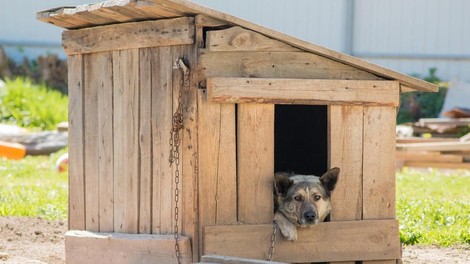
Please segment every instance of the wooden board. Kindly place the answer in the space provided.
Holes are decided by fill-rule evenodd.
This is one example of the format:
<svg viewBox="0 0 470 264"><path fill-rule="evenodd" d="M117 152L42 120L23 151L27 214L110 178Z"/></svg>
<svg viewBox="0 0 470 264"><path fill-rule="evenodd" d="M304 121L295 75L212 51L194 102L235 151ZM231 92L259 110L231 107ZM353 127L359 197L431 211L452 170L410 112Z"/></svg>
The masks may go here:
<svg viewBox="0 0 470 264"><path fill-rule="evenodd" d="M194 43L194 18L183 17L181 18L153 21L137 22L112 25L74 30L64 31L62 38L65 52L69 54L86 53L114 50L122 50L136 48L188 44Z"/></svg>
<svg viewBox="0 0 470 264"><path fill-rule="evenodd" d="M204 209L200 211L200 227L219 224L233 224L237 222L236 167L236 150L235 105L224 105L204 102L203 97L203 91L199 91L199 155L199 208Z"/></svg>
<svg viewBox="0 0 470 264"><path fill-rule="evenodd" d="M85 231L68 231L65 236L65 244L67 263L75 264L88 263L118 264L133 263L177 263L174 248L174 237L170 235L154 235L142 234L138 235L111 233L96 233ZM190 240L186 237L182 236L180 239L180 251L182 259L182 263L192 263L191 247Z"/></svg>
<svg viewBox="0 0 470 264"><path fill-rule="evenodd" d="M470 142L432 142L428 143L406 143L398 144L396 145L397 149L397 150L416 151L469 151L470 149Z"/></svg>
<svg viewBox="0 0 470 264"><path fill-rule="evenodd" d="M91 77L94 83L98 98L97 102L97 133L90 136L96 138L96 147L93 148L93 151L97 151L98 159L97 158L99 181L98 179L99 193L99 232L111 232L114 228L114 206L113 197L114 193L113 184L114 165L113 132L113 79L112 56L111 52L104 53L90 54L90 59L94 58L90 63L95 66L92 67L93 73L88 73L86 78ZM92 115L96 115L96 113L89 113ZM91 201L93 204L97 201ZM90 156L94 156L92 153Z"/></svg>
<svg viewBox="0 0 470 264"><path fill-rule="evenodd" d="M250 30L249 30L237 26L222 30L213 30L207 32L206 43L206 48L211 51L269 51L273 52L278 51L302 51L299 49L291 46L280 41L272 39Z"/></svg>
<svg viewBox="0 0 470 264"><path fill-rule="evenodd" d="M265 52L261 51L257 52L225 52L221 51L217 52L213 52L205 50L200 50L199 60L198 64L200 80L204 80L209 77L239 77L262 78L289 78L312 79L345 79L350 80L354 79L365 80L376 80L383 79L374 75L344 64L326 59L326 58L307 52Z"/></svg>
<svg viewBox="0 0 470 264"><path fill-rule="evenodd" d="M392 107L364 107L364 133L363 138L364 142L363 163L363 219L395 219L395 162L396 157L395 150L395 131L396 109Z"/></svg>
<svg viewBox="0 0 470 264"><path fill-rule="evenodd" d="M424 161L442 163L458 163L463 162L463 156L454 154L442 154L434 152L429 153L423 152L415 152L401 151L397 151L397 160L410 161Z"/></svg>
<svg viewBox="0 0 470 264"><path fill-rule="evenodd" d="M83 110L84 102L83 59L83 55L73 55L68 57L68 65L69 69L68 73L69 93L70 102L69 103L69 126L68 130L69 136L69 195L68 228L81 230L85 229L85 199L84 151Z"/></svg>
<svg viewBox="0 0 470 264"><path fill-rule="evenodd" d="M138 92L139 78L139 53L137 49L132 49L123 51L113 51L113 82L114 86L113 95L114 110L113 114L114 122L113 126L114 136L114 215L114 231L126 233L138 233L138 197L139 175L138 159L139 151L138 147L139 111L139 96Z"/></svg>
<svg viewBox="0 0 470 264"><path fill-rule="evenodd" d="M362 165L363 137L363 116L364 108L360 106L344 106L332 105L328 108L329 154L329 167L340 167L340 173L339 180L332 196L332 204L331 221L357 220L362 219L362 201L363 185L362 173L363 169Z"/></svg>
<svg viewBox="0 0 470 264"><path fill-rule="evenodd" d="M152 232L159 234L171 234L173 229L172 219L174 218L173 209L173 203L174 199L172 195L173 184L171 168L169 164L169 156L170 148L169 143L172 124L173 104L173 92L172 65L173 61L170 47L153 48L154 53L152 63L152 128L153 164L152 221Z"/></svg>
<svg viewBox="0 0 470 264"><path fill-rule="evenodd" d="M451 169L470 169L470 162L454 163L433 162L427 161L429 162L421 161L407 161L403 164L404 166L413 167L436 168Z"/></svg>
<svg viewBox="0 0 470 264"><path fill-rule="evenodd" d="M231 264L288 264L284 262L278 262L259 260L242 258L226 256L210 255L205 255L204 257L203 255L201 261L204 261L200 264L205 263L212 263Z"/></svg>
<svg viewBox="0 0 470 264"><path fill-rule="evenodd" d="M151 116L152 112L152 62L153 58L152 53L152 49L139 49L140 76L139 77L140 81L139 98L140 104L139 109L139 133L138 137L139 149L139 170L140 174L139 185L139 233L147 234L151 233L152 213L152 146L152 120Z"/></svg>
<svg viewBox="0 0 470 264"><path fill-rule="evenodd" d="M276 249L272 260L291 263L302 262L342 261L359 260L372 260L395 259L400 258L401 250L398 232L398 220L365 220L361 221L335 222L323 223L311 228L303 228L298 230L299 239L294 242L283 240L277 235ZM204 234L204 254L224 255L265 260L269 249L272 225L248 225L216 226L206 227Z"/></svg>
<svg viewBox="0 0 470 264"><path fill-rule="evenodd" d="M220 77L216 78L207 78L207 84L208 100L212 102L225 103L266 103L289 104L324 104L367 105L381 105L398 106L399 102L399 83L394 81L369 81L347 80L319 80L264 78L235 78Z"/></svg>
<svg viewBox="0 0 470 264"><path fill-rule="evenodd" d="M273 218L273 193L274 157L274 105L266 104L238 104L237 127L237 154L238 190L243 190L238 192L238 217L240 222L253 224L258 223L271 223Z"/></svg>

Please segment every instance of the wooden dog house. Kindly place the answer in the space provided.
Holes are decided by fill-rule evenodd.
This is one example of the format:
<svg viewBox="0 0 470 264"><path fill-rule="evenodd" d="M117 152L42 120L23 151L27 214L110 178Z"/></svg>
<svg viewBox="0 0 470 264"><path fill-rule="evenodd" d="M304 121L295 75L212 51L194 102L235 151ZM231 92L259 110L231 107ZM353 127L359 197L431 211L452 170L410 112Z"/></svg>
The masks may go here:
<svg viewBox="0 0 470 264"><path fill-rule="evenodd" d="M359 261L366 263L394 263L401 258L398 224L395 218L395 123L400 92L438 90L434 85L292 37L184 0L120 0L80 6L59 8L38 13L38 19L66 29L63 34L63 46L68 55L70 109L69 230L66 239L67 263L176 263L174 233L177 227L179 249L183 263L198 262L203 255L223 255L266 260L271 242L273 208L272 183L275 170L290 170L318 175L334 165L341 168L341 177L333 196L333 210L329 221L312 228L299 230L299 241L287 242L277 238L273 260L286 262ZM180 164L169 165L173 116L182 103L183 124L178 149ZM189 68L187 75L174 65ZM176 168L180 176L175 180Z"/></svg>

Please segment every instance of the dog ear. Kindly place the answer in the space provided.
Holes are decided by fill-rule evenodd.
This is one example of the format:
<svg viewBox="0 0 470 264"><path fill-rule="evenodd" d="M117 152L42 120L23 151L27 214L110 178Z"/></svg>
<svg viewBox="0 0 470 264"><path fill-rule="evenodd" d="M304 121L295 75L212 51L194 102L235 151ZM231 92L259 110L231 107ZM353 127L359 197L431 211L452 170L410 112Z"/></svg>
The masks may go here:
<svg viewBox="0 0 470 264"><path fill-rule="evenodd" d="M325 174L320 177L320 181L325 188L326 191L329 196L332 191L333 191L335 187L339 176L340 170L339 168L335 167L326 172Z"/></svg>
<svg viewBox="0 0 470 264"><path fill-rule="evenodd" d="M281 196L286 196L287 194L287 192L290 187L294 182L294 181L289 178L289 175L291 174L284 172L277 172L279 173L275 173L274 187L274 191L276 195Z"/></svg>

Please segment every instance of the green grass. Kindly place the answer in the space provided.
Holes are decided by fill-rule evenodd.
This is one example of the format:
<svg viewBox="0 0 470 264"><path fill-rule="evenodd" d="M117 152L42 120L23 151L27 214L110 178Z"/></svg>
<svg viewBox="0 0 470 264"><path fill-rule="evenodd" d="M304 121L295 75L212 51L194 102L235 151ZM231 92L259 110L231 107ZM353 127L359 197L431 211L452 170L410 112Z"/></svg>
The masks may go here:
<svg viewBox="0 0 470 264"><path fill-rule="evenodd" d="M58 173L55 169L55 160L67 150L64 150L50 156L40 156L36 157L28 156L25 159L17 161L4 159L0 158L0 216L28 216L41 217L47 219L67 219L67 202L68 198L67 173Z"/></svg>
<svg viewBox="0 0 470 264"><path fill-rule="evenodd" d="M57 124L63 121L67 121L68 111L68 97L63 95L57 91L49 89L43 85L33 84L30 80L22 78L6 81L6 86L0 92L0 122L12 124L27 128L32 128L42 130L49 130L54 129Z"/></svg>
<svg viewBox="0 0 470 264"><path fill-rule="evenodd" d="M453 246L456 245L470 245L470 171L450 171L446 173L437 170L433 170L424 172L403 170L403 172L397 174L397 217L400 223L400 240L406 245L420 244L425 245Z"/></svg>

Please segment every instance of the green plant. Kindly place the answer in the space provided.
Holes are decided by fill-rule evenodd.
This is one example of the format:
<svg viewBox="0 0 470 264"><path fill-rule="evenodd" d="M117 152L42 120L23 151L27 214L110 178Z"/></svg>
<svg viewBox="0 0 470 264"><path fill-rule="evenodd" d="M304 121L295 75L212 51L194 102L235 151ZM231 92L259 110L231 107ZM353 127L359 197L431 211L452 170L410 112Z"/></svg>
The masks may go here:
<svg viewBox="0 0 470 264"><path fill-rule="evenodd" d="M406 170L397 174L397 217L400 223L400 239L403 244L408 245L418 244L446 246L463 244L470 245L470 200L470 176L467 171L457 172L455 171L451 174L445 174L439 171L422 172Z"/></svg>
<svg viewBox="0 0 470 264"><path fill-rule="evenodd" d="M14 160L0 159L0 216L28 216L41 217L47 219L66 219L67 215L68 188L67 179L67 173L60 173L55 170L55 162L60 155L67 151L63 150L50 156L28 156L21 160Z"/></svg>
<svg viewBox="0 0 470 264"><path fill-rule="evenodd" d="M427 92L416 92L402 93L400 96L400 108L397 117L397 123L399 124L409 122L414 122L421 118L431 118L436 117L439 115L443 105L447 91L447 83L442 82L440 78L436 76L437 68L430 68L427 76L422 77L420 76L415 76L429 82L439 85L439 89L437 93Z"/></svg>
<svg viewBox="0 0 470 264"><path fill-rule="evenodd" d="M67 120L68 114L68 97L63 95L59 92L47 88L46 86L33 84L30 80L22 78L6 81L6 86L0 92L0 122L14 124L27 128L46 129L54 129L57 123Z"/></svg>

